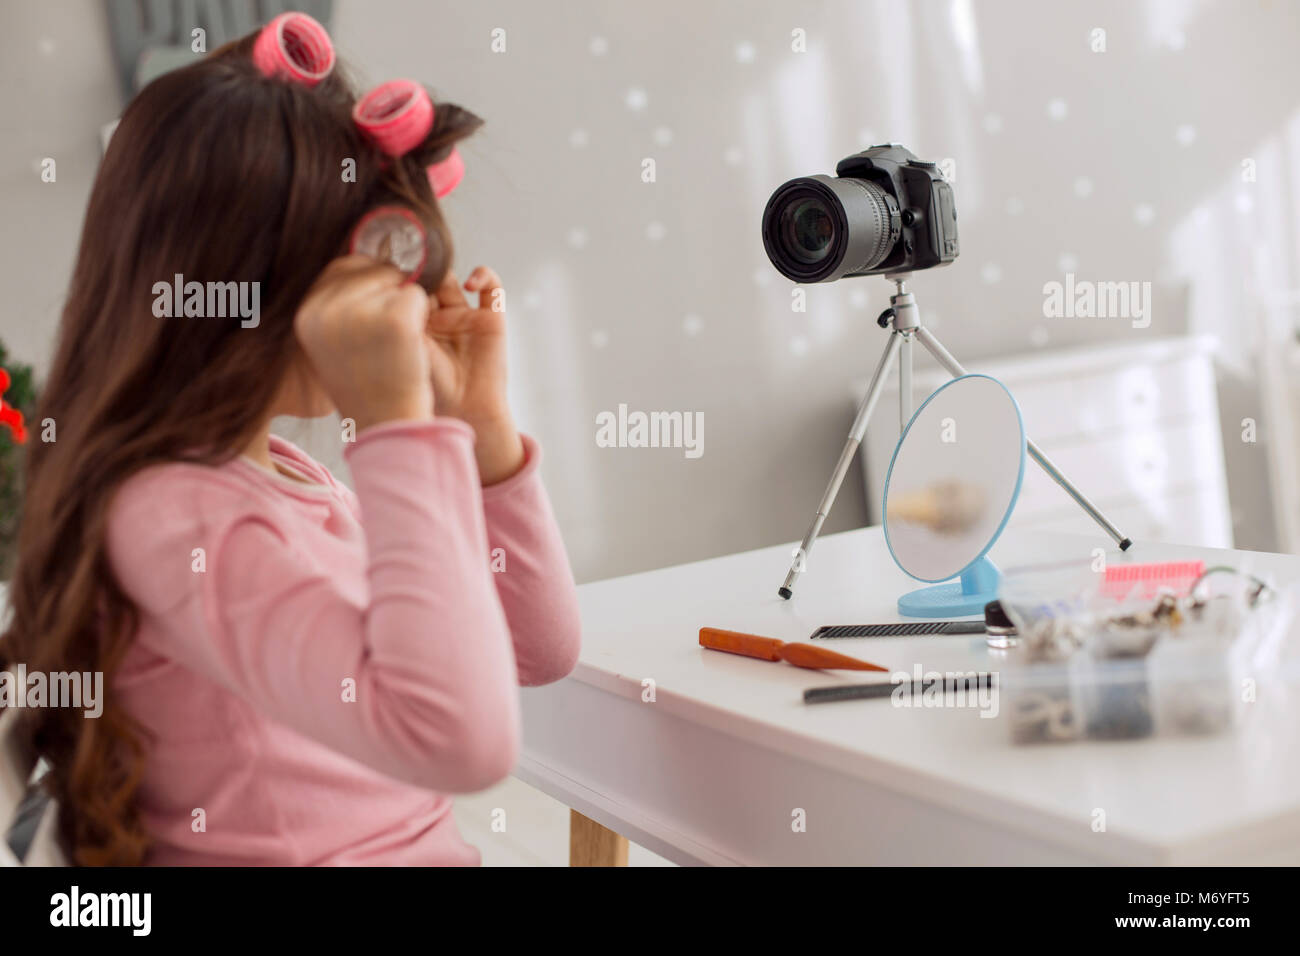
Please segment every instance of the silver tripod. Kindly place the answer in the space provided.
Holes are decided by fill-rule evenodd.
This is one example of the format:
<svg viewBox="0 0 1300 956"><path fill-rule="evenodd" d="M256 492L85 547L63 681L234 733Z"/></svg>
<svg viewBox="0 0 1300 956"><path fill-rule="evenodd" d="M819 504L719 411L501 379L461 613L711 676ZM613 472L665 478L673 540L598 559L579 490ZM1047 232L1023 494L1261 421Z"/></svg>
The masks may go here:
<svg viewBox="0 0 1300 956"><path fill-rule="evenodd" d="M966 371L935 337L920 324L919 312L914 296L904 288L911 274L902 273L885 275L896 287L896 293L890 297L890 307L877 320L882 329L892 327L892 332L874 373L866 395L859 407L848 437L814 517L799 547L779 593L782 598L790 599L794 583L805 567L805 562L831 508L863 437L894 360L899 357L899 394L900 432L905 429L912 416L912 339L916 338L953 377L965 375ZM1127 550L1132 544L1056 467L1033 442L1026 440L1028 454L1118 545L1121 550Z"/></svg>

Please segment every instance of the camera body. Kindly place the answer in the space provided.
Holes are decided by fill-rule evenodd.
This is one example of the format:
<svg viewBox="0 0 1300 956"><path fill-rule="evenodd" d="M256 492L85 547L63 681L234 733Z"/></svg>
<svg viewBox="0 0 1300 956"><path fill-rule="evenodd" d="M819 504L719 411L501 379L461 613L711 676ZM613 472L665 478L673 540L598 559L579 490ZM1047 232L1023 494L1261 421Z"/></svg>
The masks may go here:
<svg viewBox="0 0 1300 956"><path fill-rule="evenodd" d="M764 247L775 268L795 282L826 282L849 276L907 273L951 263L959 252L954 192L935 163L920 160L904 147L892 144L872 147L838 162L835 177L818 175L791 180L775 190L764 211L762 227Z"/></svg>

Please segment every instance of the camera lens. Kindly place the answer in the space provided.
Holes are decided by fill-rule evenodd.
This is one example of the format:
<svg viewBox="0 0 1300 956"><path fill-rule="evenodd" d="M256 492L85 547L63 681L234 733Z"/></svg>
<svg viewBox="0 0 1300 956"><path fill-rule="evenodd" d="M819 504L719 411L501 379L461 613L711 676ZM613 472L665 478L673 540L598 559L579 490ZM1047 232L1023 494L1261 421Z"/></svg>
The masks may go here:
<svg viewBox="0 0 1300 956"><path fill-rule="evenodd" d="M880 264L892 250L901 233L901 215L896 200L879 185L868 180L819 175L791 180L775 190L764 211L762 225L764 246L773 265L788 278L798 282L828 282L846 275L863 274Z"/></svg>
<svg viewBox="0 0 1300 956"><path fill-rule="evenodd" d="M808 198L792 203L783 211L781 229L786 244L792 254L802 262L815 263L824 258L830 250L834 232L834 221L824 203L816 199Z"/></svg>

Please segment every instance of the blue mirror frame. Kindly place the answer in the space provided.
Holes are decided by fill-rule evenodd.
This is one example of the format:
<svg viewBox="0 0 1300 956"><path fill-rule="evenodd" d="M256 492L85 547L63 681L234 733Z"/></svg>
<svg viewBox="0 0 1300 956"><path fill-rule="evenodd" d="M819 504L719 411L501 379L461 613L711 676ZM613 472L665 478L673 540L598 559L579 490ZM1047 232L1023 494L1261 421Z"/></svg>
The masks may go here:
<svg viewBox="0 0 1300 956"><path fill-rule="evenodd" d="M1014 396L999 380L984 374L974 373L955 378L938 387L921 405L913 415L895 447L886 475L882 496L881 513L885 539L891 556L902 570L914 579L936 585L906 593L898 598L898 611L904 616L929 618L963 616L983 613L984 605L995 599L1002 575L987 555L1002 533L1014 510L1023 483L1027 453L1027 440L1022 414ZM994 382L1006 393L1015 411L1019 430L1019 461L1016 482L1005 512L995 530L980 552L953 578L925 579L912 574L899 561L889 536L889 525L885 518L889 488L898 454L912 429L927 406L946 389L961 381L979 377Z"/></svg>

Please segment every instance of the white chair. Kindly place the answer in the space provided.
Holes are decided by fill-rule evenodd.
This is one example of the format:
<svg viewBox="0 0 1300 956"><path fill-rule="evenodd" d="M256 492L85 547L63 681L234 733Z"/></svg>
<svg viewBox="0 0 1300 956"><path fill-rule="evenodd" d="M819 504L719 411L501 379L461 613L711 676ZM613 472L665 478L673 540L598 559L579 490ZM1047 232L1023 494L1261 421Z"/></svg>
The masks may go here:
<svg viewBox="0 0 1300 956"><path fill-rule="evenodd" d="M67 861L59 846L55 832L56 806L52 800L43 800L33 808L29 795L45 771L45 766L28 747L21 742L17 733L19 713L16 709L8 708L0 712L0 866L66 866ZM23 853L21 860L10 846L9 837L11 828L18 820L20 808L24 811L21 829L34 832Z"/></svg>

